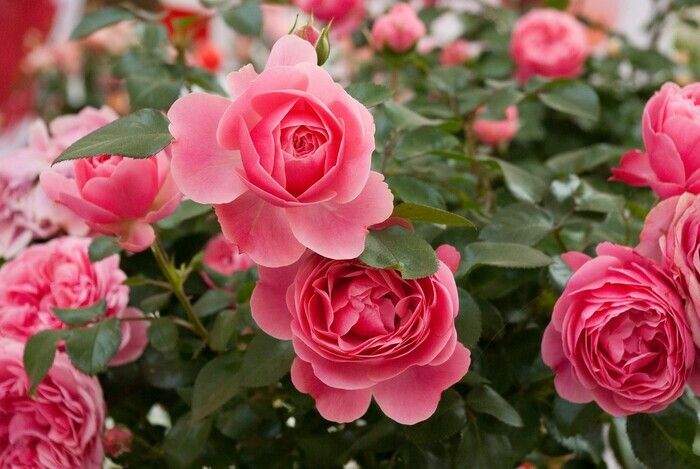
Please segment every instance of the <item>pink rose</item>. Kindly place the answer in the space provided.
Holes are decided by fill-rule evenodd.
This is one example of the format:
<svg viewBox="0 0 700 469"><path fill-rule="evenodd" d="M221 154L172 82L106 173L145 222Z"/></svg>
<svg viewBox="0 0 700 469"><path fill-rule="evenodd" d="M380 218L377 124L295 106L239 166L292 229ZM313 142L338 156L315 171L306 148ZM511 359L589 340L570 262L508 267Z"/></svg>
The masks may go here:
<svg viewBox="0 0 700 469"><path fill-rule="evenodd" d="M236 245L230 242L221 234L209 240L204 251L203 261L204 266L213 271L224 276L230 276L237 272L246 271L256 264L245 254L241 253ZM206 283L211 287L216 286L205 272L203 276Z"/></svg>
<svg viewBox="0 0 700 469"><path fill-rule="evenodd" d="M582 253L566 253L563 258L575 272L554 308L551 322L545 330L542 346L543 361L556 373L554 384L560 396L572 402L583 403L594 400L607 412L616 416L659 412L681 396L693 373L695 361L695 350L689 325L684 313L683 301L672 280L657 264L626 247L603 243L597 249L598 257L592 259Z"/></svg>
<svg viewBox="0 0 700 469"><path fill-rule="evenodd" d="M479 118L478 115L483 113L483 109L479 111L473 125L473 129L478 139L484 143L491 145L498 145L510 142L516 134L519 127L519 123L518 110L516 106L512 105L505 110L505 119L499 120L495 120L484 118Z"/></svg>
<svg viewBox="0 0 700 469"><path fill-rule="evenodd" d="M101 435L105 419L105 405L99 381L77 371L63 353L58 354L44 381L39 385L34 398L28 395L29 383L23 364L23 345L19 342L0 337L0 429L0 468L100 469L102 465L104 456Z"/></svg>
<svg viewBox="0 0 700 469"><path fill-rule="evenodd" d="M311 44L315 47L318 40L320 38L321 32L312 25L308 24L303 26L295 31L296 35L305 40Z"/></svg>
<svg viewBox="0 0 700 469"><path fill-rule="evenodd" d="M104 449L105 453L111 457L118 457L125 453L130 452L133 438L133 434L128 428L121 426L116 426L104 432L103 441Z"/></svg>
<svg viewBox="0 0 700 469"><path fill-rule="evenodd" d="M700 84L696 83L682 88L673 83L666 83L648 102L645 107L642 120L642 134L646 152L633 150L623 155L619 167L613 169L613 179L635 186L648 186L662 198L679 195L685 192L700 193Z"/></svg>
<svg viewBox="0 0 700 469"><path fill-rule="evenodd" d="M551 78L571 78L580 75L583 69L583 65L589 54L589 49L585 28L570 14L554 9L533 9L517 21L511 37L510 52L517 67L516 78L522 83L526 82L531 76L536 75Z"/></svg>
<svg viewBox="0 0 700 469"><path fill-rule="evenodd" d="M305 12L313 17L325 22L333 21L332 31L337 34L346 35L353 33L364 19L366 14L363 0L292 0L292 3Z"/></svg>
<svg viewBox="0 0 700 469"><path fill-rule="evenodd" d="M424 24L417 15L415 11L409 4L403 3L398 3L391 8L388 13L378 18L372 27L371 34L373 46L378 50L387 49L395 53L405 53L412 49L416 44L426 33L426 28Z"/></svg>
<svg viewBox="0 0 700 469"><path fill-rule="evenodd" d="M310 253L294 265L278 269L260 268L260 279L251 298L252 314L258 325L267 333L280 339L292 339L297 356L291 370L292 381L297 389L312 396L321 415L326 419L338 422L350 422L362 416L367 410L373 397L387 416L402 424L414 424L431 416L436 409L442 392L465 376L470 364L470 351L458 342L454 322L459 308L456 285L450 269L441 261L437 274L417 280L403 280L397 271L371 268L355 260L345 261L330 260Z"/></svg>
<svg viewBox="0 0 700 469"><path fill-rule="evenodd" d="M471 50L469 42L463 39L459 39L447 45L442 51L440 55L440 63L444 66L461 66L469 60L471 56Z"/></svg>
<svg viewBox="0 0 700 469"><path fill-rule="evenodd" d="M97 262L91 262L88 255L89 238L62 237L44 244L33 245L0 268L0 336L25 341L37 332L47 329L62 329L66 327L53 313L53 308L74 309L90 306L104 299L106 303L105 317L130 318L140 318L144 316L140 310L128 307L129 287L123 284L126 276L119 266L119 255L114 255ZM121 321L122 343L118 352L111 360L110 365L121 365L138 359L147 344L147 321Z"/></svg>
<svg viewBox="0 0 700 469"><path fill-rule="evenodd" d="M700 196L686 193L680 196L672 197L663 201L653 208L646 219L637 250L642 254L655 260L669 271L687 300L686 311L696 345L700 348L700 266L697 261L700 254Z"/></svg>
<svg viewBox="0 0 700 469"><path fill-rule="evenodd" d="M316 65L316 53L312 45L297 36L287 34L273 46L265 71L258 75L250 65L230 75L228 81L234 100L202 93L192 93L175 102L168 114L175 139L172 145L172 174L181 191L196 202L214 204L224 235L258 264L273 267L288 265L298 260L307 248L330 258L356 258L363 250L368 226L383 221L393 210L392 196L381 175L370 171L371 155L374 148L374 122L368 110L350 96L322 69Z"/></svg>
<svg viewBox="0 0 700 469"><path fill-rule="evenodd" d="M42 186L51 199L65 206L84 219L91 228L100 233L117 236L122 247L128 251L137 252L147 249L155 240L155 233L151 224L171 214L178 206L181 196L170 174L170 159L167 149L151 157L143 159L128 158L114 155L105 155L77 160L73 163L74 179L56 171L44 172L41 176Z"/></svg>

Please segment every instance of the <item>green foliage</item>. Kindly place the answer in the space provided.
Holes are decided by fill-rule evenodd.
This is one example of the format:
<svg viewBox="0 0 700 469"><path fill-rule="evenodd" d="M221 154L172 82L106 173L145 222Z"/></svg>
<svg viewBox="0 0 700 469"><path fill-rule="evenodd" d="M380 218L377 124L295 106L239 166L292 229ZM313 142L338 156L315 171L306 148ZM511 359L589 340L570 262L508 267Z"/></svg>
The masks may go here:
<svg viewBox="0 0 700 469"><path fill-rule="evenodd" d="M366 240L365 249L359 259L367 265L378 268L391 268L399 271L404 279L410 279L426 277L436 272L438 268L437 258L431 246L419 236L402 227L393 226L383 230L370 232Z"/></svg>
<svg viewBox="0 0 700 469"><path fill-rule="evenodd" d="M231 8L222 12L222 17L229 26L241 34L249 36L257 36L262 32L263 18L261 8L256 0L243 0L241 4Z"/></svg>

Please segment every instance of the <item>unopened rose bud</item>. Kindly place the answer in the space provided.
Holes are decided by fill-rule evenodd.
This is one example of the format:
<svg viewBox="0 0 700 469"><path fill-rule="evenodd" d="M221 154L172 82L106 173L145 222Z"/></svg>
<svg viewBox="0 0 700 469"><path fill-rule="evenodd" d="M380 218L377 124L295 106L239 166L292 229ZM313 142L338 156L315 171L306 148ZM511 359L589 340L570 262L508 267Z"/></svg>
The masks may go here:
<svg viewBox="0 0 700 469"><path fill-rule="evenodd" d="M323 65L327 60L330 54L330 47L329 34L332 22L323 28L317 41L315 47L319 66Z"/></svg>
<svg viewBox="0 0 700 469"><path fill-rule="evenodd" d="M128 428L121 426L116 426L104 432L103 443L105 452L111 457L117 457L130 451L133 437L132 433Z"/></svg>
<svg viewBox="0 0 700 469"><path fill-rule="evenodd" d="M302 27L296 30L295 34L315 46L321 35L321 34L314 26L309 24Z"/></svg>

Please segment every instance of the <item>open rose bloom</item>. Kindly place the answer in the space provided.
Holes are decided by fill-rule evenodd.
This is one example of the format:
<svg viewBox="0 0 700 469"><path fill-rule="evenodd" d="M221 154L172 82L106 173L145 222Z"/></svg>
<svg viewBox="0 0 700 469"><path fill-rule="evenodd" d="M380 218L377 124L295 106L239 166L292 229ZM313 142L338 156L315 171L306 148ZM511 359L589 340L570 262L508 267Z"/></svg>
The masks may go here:
<svg viewBox="0 0 700 469"><path fill-rule="evenodd" d="M123 319L138 319L143 317L143 313L135 308L128 307L129 287L123 284L127 277L119 267L119 255L113 255L97 262L91 262L88 255L89 238L62 237L46 243L31 246L0 268L0 336L25 341L37 332L48 329L60 329L68 327L54 315L53 308L76 309L92 306L102 300L106 302L105 316ZM139 358L147 344L147 321L130 320L121 322L122 342L118 352L109 363L114 366L131 362Z"/></svg>
<svg viewBox="0 0 700 469"><path fill-rule="evenodd" d="M456 285L450 268L442 262L433 276L415 280L403 280L397 271L371 268L355 260L343 261L328 259L309 253L294 265L278 269L260 268L260 279L250 300L254 319L265 332L280 339L292 339L297 356L291 370L292 381L297 389L312 396L321 415L326 419L338 422L348 422L359 418L366 412L373 397L386 416L403 424L413 424L429 418L437 407L442 391L459 381L467 372L471 361L469 350L458 342L454 323L459 307ZM449 264L456 266L455 250L442 249Z"/></svg>
<svg viewBox="0 0 700 469"><path fill-rule="evenodd" d="M608 413L617 416L661 411L681 396L687 383L700 391L695 364L696 353L690 326L685 314L683 299L672 279L653 261L626 247L603 243L597 249L598 256L592 259L580 253L568 253L563 256L574 273L554 309L551 322L545 331L541 349L544 361L555 373L555 386L560 396L572 402L585 403L594 400Z"/></svg>
<svg viewBox="0 0 700 469"><path fill-rule="evenodd" d="M506 107L504 119L491 119L484 117L479 117L479 114L483 114L483 110L479 111L473 125L473 129L478 139L484 143L491 145L499 145L510 142L515 136L519 127L519 123L518 110L516 106L513 105Z"/></svg>
<svg viewBox="0 0 700 469"><path fill-rule="evenodd" d="M512 33L510 47L510 54L517 67L516 78L524 84L530 77L538 75L549 78L571 78L576 77L582 73L584 64L590 52L588 41L585 28L574 16L558 10L545 8L532 10L518 20Z"/></svg>
<svg viewBox="0 0 700 469"><path fill-rule="evenodd" d="M280 39L273 47L265 69L258 75L250 65L228 76L228 85L234 100L203 93L192 93L175 102L168 114L175 139L172 145L172 175L180 190L194 201L213 204L224 234L257 264L272 267L290 265L299 259L307 248L326 257L338 259L356 258L363 250L367 227L386 219L393 211L393 198L381 174L370 171L371 155L374 148L374 122L368 110L346 93L324 70L317 66L316 52L310 43L294 35L288 35Z"/></svg>
<svg viewBox="0 0 700 469"><path fill-rule="evenodd" d="M425 25L420 19L413 8L409 5L405 3L398 3L390 9L390 11L376 20L372 28L371 35L373 46L379 50L387 49L395 53L405 53L412 49L420 39L426 35L427 29Z"/></svg>
<svg viewBox="0 0 700 469"><path fill-rule="evenodd" d="M647 102L642 119L642 133L645 151L633 150L623 155L619 166L613 170L613 179L635 186L648 186L663 199L686 192L700 193L700 84L696 83L685 87L680 87L673 83L667 83Z"/></svg>
<svg viewBox="0 0 700 469"><path fill-rule="evenodd" d="M105 419L105 404L98 379L86 376L75 369L65 354L59 352L45 380L38 386L34 398L27 395L30 385L23 364L23 343L0 337L0 468L7 469L22 468L83 469L97 469L102 467L104 453L101 437Z"/></svg>

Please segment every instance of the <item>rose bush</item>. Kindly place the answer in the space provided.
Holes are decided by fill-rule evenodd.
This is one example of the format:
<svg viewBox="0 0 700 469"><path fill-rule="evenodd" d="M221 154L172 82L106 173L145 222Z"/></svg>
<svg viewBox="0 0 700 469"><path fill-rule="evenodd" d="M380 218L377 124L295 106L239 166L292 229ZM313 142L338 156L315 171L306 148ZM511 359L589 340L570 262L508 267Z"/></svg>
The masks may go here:
<svg viewBox="0 0 700 469"><path fill-rule="evenodd" d="M98 0L78 19L62 4L56 11L60 24L8 40L12 84L0 73L0 90L30 82L18 111L1 105L0 155L0 370L0 467L279 467L466 467L478 469L604 467L700 468L697 450L699 330L697 159L697 15L689 1L669 0L650 8L598 1L488 1L239 0L234 2L173 0L106 7ZM10 8L12 22L24 26L35 12ZM21 118L35 95L32 119ZM636 28L637 12L652 15Z"/></svg>

